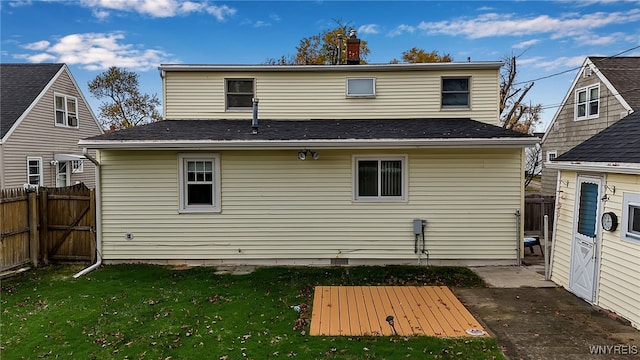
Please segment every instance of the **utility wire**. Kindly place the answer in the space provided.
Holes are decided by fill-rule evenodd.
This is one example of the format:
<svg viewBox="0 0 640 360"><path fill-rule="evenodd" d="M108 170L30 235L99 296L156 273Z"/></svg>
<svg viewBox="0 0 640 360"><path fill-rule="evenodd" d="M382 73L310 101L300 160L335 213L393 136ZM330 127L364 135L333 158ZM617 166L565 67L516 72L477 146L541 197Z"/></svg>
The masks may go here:
<svg viewBox="0 0 640 360"><path fill-rule="evenodd" d="M570 72L581 69L583 67L581 66L573 68L567 70L541 77L530 80L518 82L513 84L514 85L519 85L549 78L554 77ZM637 49L640 48L640 45L633 47L615 54L604 58L605 59L613 58L623 54Z"/></svg>

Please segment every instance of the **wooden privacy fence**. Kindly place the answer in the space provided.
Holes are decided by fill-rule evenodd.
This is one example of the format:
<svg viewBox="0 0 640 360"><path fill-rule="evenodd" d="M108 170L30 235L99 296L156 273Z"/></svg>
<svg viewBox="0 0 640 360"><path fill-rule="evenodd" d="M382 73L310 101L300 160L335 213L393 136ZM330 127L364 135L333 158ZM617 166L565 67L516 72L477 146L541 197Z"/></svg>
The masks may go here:
<svg viewBox="0 0 640 360"><path fill-rule="evenodd" d="M36 191L28 191L20 188L0 190L0 272L30 263L37 267L41 262L46 265L53 261L95 261L96 252L95 241L95 192L81 185L63 188L40 188Z"/></svg>
<svg viewBox="0 0 640 360"><path fill-rule="evenodd" d="M554 218L555 196L545 196L536 194L534 195L529 195L525 197L524 228L525 236L543 236L544 228L544 215L548 215L549 219L549 232L551 232L553 228Z"/></svg>

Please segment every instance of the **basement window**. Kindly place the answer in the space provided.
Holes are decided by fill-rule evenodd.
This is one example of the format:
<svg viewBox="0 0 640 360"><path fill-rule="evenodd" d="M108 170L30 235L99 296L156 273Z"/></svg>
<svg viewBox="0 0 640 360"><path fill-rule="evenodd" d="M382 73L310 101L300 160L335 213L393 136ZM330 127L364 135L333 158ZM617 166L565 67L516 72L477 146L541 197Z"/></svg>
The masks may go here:
<svg viewBox="0 0 640 360"><path fill-rule="evenodd" d="M225 80L226 104L226 110L252 110L253 104L252 100L255 96L255 79L249 78L229 78Z"/></svg>
<svg viewBox="0 0 640 360"><path fill-rule="evenodd" d="M407 192L407 164L406 156L354 156L354 201L405 201Z"/></svg>
<svg viewBox="0 0 640 360"><path fill-rule="evenodd" d="M179 169L180 179L179 183L180 199L180 205L179 212L183 213L190 212L220 212L220 175L219 154L181 154L179 157Z"/></svg>
<svg viewBox="0 0 640 360"><path fill-rule="evenodd" d="M375 78L347 78L346 91L346 96L349 98L370 98L375 97Z"/></svg>

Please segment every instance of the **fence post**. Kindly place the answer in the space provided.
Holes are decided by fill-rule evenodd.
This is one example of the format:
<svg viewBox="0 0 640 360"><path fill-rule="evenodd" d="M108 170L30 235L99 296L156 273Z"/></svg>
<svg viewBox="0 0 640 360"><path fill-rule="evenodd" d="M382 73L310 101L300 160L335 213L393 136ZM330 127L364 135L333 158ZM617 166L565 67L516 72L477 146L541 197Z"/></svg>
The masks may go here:
<svg viewBox="0 0 640 360"><path fill-rule="evenodd" d="M46 188L40 188L40 197L39 201L40 207L40 248L44 264L47 265L49 264L48 253L48 240L49 236L48 221L48 192Z"/></svg>
<svg viewBox="0 0 640 360"><path fill-rule="evenodd" d="M29 240L30 256L32 264L36 269L38 266L38 262L40 253L39 244L40 240L38 228L39 224L38 205L37 193L34 191L28 193L28 211L29 215L28 219L29 229Z"/></svg>

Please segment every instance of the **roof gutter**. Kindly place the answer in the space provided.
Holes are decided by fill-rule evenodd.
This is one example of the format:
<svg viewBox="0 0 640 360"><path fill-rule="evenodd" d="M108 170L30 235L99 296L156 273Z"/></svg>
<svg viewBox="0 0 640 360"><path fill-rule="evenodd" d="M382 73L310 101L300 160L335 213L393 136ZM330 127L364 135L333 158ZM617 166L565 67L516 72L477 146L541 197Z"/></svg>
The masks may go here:
<svg viewBox="0 0 640 360"><path fill-rule="evenodd" d="M162 64L157 68L164 73L171 71L192 72L302 72L343 72L366 71L403 71L426 70L495 70L501 68L503 63L499 61L487 61L485 62L458 62L436 63L394 64L361 64L357 66L325 65L233 65L199 64Z"/></svg>
<svg viewBox="0 0 640 360"><path fill-rule="evenodd" d="M85 157L95 165L95 200L96 230L96 263L88 267L73 275L73 278L76 279L98 268L102 265L102 243L101 214L101 200L100 163L89 154L88 148L83 148L83 153Z"/></svg>
<svg viewBox="0 0 640 360"><path fill-rule="evenodd" d="M303 146L326 149L395 149L418 148L475 148L479 147L498 148L529 147L538 143L539 138L524 138L456 139L340 139L328 140L324 139L316 140L85 140L80 140L79 145L93 149L152 149L156 150L179 149L253 150L274 150L297 149Z"/></svg>
<svg viewBox="0 0 640 360"><path fill-rule="evenodd" d="M633 174L640 175L640 163L600 162L581 162L575 161L571 162L567 161L560 162L559 160L554 162L546 162L544 166L551 169L593 172L603 172L627 174Z"/></svg>

